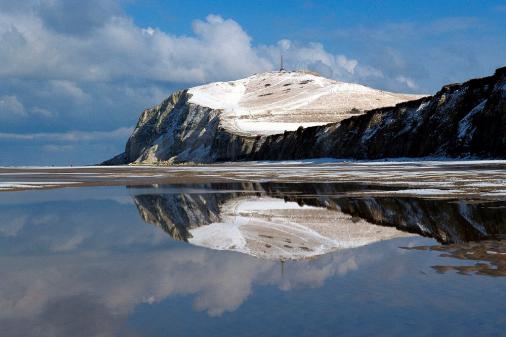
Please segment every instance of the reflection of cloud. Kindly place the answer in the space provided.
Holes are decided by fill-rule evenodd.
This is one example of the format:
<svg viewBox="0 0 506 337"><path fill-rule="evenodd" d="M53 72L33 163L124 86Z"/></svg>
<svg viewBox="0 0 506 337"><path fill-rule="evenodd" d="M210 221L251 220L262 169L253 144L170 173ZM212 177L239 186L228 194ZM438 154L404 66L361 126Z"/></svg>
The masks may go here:
<svg viewBox="0 0 506 337"><path fill-rule="evenodd" d="M12 217L8 217L0 216L0 236L16 236L19 231L23 228L26 222L27 218L27 216L22 215L20 216Z"/></svg>
<svg viewBox="0 0 506 337"><path fill-rule="evenodd" d="M87 237L86 233L78 232L72 235L65 240L56 242L52 245L51 249L56 252L63 252L75 250Z"/></svg>
<svg viewBox="0 0 506 337"><path fill-rule="evenodd" d="M9 326L23 318L29 317L35 322L44 322L43 326L52 332L52 336L65 336L66 331L51 330L56 327L66 326L75 329L83 324L89 326L85 331L95 326L101 326L105 336L111 336L115 333L105 333L108 329L107 322L115 326L140 303L157 303L175 295L195 295L194 308L211 316L218 316L228 311L234 311L251 295L254 284L275 285L284 290L303 287L319 287L328 279L357 269L360 264L371 262L371 256L354 251L345 252L335 256L329 255L316 260L296 263L286 263L284 275L280 271L282 267L279 262L263 261L240 254L217 252L212 250L183 248L169 250L122 255L110 254L94 256L90 254L54 255L27 257L0 257L3 273L0 282L0 321L3 326ZM65 319L94 308L103 314L97 315L89 312L78 319ZM54 313L65 309L70 310L63 316ZM33 331L24 331L24 335L33 335Z"/></svg>
<svg viewBox="0 0 506 337"><path fill-rule="evenodd" d="M449 304L444 296L427 296L428 302L420 302L418 289L425 292L428 284L436 285L440 295L440 284L447 284L447 280L436 278L428 280L420 273L420 260L427 261L425 255L417 260L412 259L413 254L399 254L396 248L400 241L384 241L380 244L353 249L346 249L309 260L281 262L261 260L242 254L204 249L173 241L160 229L143 223L132 204L123 205L107 199L117 200L126 194L145 195L151 190L142 189L114 194L118 188L105 189L60 190L48 192L11 194L3 197L10 199L11 204L0 206L0 219L20 219L13 222L24 224L15 230L16 236L0 242L3 254L0 258L0 324L3 333L9 336L98 336L135 335L136 331L125 331L132 315L144 314L147 307L157 313L170 301L187 297L182 301L192 301L194 309L215 318L239 309L255 292L272 295L276 300L280 293L272 294L270 287L288 292L302 289L332 286L315 293L316 300L332 306L341 305L341 311L356 310L364 305L379 304L383 310L386 304L400 308L413 307L424 312L427 303L447 310L462 304ZM292 190L278 186L279 190L316 203L326 201L322 193ZM188 186L183 188L195 199L202 199L209 208L212 200L204 197L201 186L192 193ZM299 209L293 202L282 202L276 212L290 217L287 207ZM379 212L378 203L373 203L377 216L391 213L406 221L405 214L397 208L395 212ZM439 213L449 214L431 204L421 204L416 208L422 211L435 210ZM260 203L242 205L242 210L261 210ZM232 193L230 188L223 190L208 190L210 195ZM410 238L402 241L408 245L429 241ZM185 198L186 206L197 214L190 198ZM319 296L323 295L337 296L327 300ZM317 194L322 197L317 202L311 197ZM326 183L327 195L334 195ZM60 202L47 202L51 196ZM359 209L366 205L354 204L354 208ZM42 194L46 199L32 199ZM167 213L177 213L173 206ZM167 189L159 189L159 193L167 193ZM356 215L353 224L360 224ZM349 279L338 279L347 274ZM316 303L310 302L305 310ZM266 285L266 292L259 290Z"/></svg>

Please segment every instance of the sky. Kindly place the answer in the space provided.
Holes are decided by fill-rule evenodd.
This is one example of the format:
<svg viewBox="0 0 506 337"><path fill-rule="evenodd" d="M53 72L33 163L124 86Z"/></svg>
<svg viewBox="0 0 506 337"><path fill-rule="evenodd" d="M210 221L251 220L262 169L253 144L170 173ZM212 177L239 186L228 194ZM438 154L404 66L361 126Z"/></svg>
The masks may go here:
<svg viewBox="0 0 506 337"><path fill-rule="evenodd" d="M237 79L254 73L278 69L281 53L288 69L310 69L330 78L397 92L432 94L444 85L492 74L497 67L506 66L506 1L451 0L443 1L380 1L296 0L288 1L106 0L0 0L0 166L27 165L74 165L95 164L123 151L126 141L142 110L160 102L172 91L208 82Z"/></svg>

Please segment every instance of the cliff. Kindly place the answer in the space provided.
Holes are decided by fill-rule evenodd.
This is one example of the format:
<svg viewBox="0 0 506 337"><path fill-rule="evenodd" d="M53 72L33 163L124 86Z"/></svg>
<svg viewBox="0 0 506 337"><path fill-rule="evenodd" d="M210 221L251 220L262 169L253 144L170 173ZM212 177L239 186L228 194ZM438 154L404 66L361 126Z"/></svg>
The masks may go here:
<svg viewBox="0 0 506 337"><path fill-rule="evenodd" d="M491 76L445 86L433 96L423 97L389 93L354 84L336 82L310 74L281 72L256 75L240 81L215 83L174 93L161 104L143 112L132 135L128 141L124 153L104 163L111 165L134 163L170 163L193 162L203 163L244 160L286 160L325 157L359 159L373 159L403 157L425 157L430 156L447 157L506 158L506 68L500 68ZM373 109L363 113L368 107Z"/></svg>
<svg viewBox="0 0 506 337"><path fill-rule="evenodd" d="M142 113L134 130L126 145L125 152L103 164L151 163L212 162L248 159L257 152L270 136L296 130L300 127L311 127L340 121L353 116L359 115L370 109L394 105L421 96L392 93L373 89L361 85L339 82L303 72L270 72L251 76L238 81L213 83L176 92L171 95L159 105L146 110Z"/></svg>

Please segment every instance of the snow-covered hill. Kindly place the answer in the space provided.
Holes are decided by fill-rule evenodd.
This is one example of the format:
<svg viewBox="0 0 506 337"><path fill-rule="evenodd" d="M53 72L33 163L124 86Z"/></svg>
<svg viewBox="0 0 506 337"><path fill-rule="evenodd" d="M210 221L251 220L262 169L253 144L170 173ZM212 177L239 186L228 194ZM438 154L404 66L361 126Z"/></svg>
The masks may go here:
<svg viewBox="0 0 506 337"><path fill-rule="evenodd" d="M127 145L124 153L104 163L107 164L148 163L206 162L245 159L262 145L267 136L296 130L301 127L310 127L335 122L363 113L367 110L395 105L405 101L419 98L421 96L392 93L373 89L357 84L338 82L305 72L290 72L282 71L257 74L237 81L212 83L176 92L160 104L143 112Z"/></svg>
<svg viewBox="0 0 506 337"><path fill-rule="evenodd" d="M309 73L301 72L287 72L283 71L257 74L240 80L227 82L217 82L189 89L187 93L191 95L189 103L224 111L220 116L222 126L231 133L252 136L282 133L286 131L295 131L299 126L306 127L320 125L338 121L371 109L388 106L393 106L401 102L418 98L422 96L393 93L374 89L358 84L339 82Z"/></svg>

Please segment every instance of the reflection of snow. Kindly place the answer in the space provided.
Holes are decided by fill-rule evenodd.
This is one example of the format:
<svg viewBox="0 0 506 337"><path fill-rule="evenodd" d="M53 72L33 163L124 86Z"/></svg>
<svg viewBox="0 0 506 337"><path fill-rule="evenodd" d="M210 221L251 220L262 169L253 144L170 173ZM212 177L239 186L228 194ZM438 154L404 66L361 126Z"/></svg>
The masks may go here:
<svg viewBox="0 0 506 337"><path fill-rule="evenodd" d="M286 202L281 199L263 197L235 198L221 206L221 222L195 228L190 231L192 237L188 241L193 244L219 250L232 250L263 258L279 260L305 258L323 254L339 249L353 248L384 240L411 235L390 227L384 227L371 224L361 219L354 219L349 215L337 211L314 207L301 206L294 202Z"/></svg>

